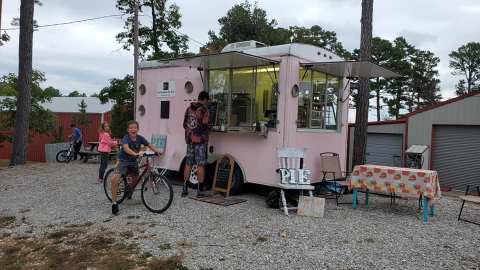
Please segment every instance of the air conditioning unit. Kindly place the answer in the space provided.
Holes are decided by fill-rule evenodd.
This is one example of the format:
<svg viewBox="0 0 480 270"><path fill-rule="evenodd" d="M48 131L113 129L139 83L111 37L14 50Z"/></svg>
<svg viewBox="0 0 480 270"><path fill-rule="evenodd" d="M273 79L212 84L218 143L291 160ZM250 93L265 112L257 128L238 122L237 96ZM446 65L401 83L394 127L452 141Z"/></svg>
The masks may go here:
<svg viewBox="0 0 480 270"><path fill-rule="evenodd" d="M239 51L243 51L256 48L265 47L266 47L266 44L253 40L249 40L251 41L245 41L233 43L231 43L227 45L223 48L222 52Z"/></svg>

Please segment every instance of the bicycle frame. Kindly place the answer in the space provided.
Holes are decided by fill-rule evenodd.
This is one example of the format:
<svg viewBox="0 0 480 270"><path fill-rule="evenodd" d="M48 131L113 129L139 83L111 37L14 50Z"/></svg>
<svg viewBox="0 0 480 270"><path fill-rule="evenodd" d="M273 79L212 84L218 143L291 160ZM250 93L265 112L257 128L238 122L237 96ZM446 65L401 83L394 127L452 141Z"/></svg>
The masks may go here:
<svg viewBox="0 0 480 270"><path fill-rule="evenodd" d="M152 172L154 168L155 167L152 167L150 163L150 159L156 157L154 156L144 156L143 158L146 160L144 165L138 167L140 172L138 175L139 176L133 176L133 180L131 184L132 191L133 189L134 191L136 187L140 182L140 181L148 172ZM161 169L159 173L158 171L158 174L163 176L167 171L167 169Z"/></svg>

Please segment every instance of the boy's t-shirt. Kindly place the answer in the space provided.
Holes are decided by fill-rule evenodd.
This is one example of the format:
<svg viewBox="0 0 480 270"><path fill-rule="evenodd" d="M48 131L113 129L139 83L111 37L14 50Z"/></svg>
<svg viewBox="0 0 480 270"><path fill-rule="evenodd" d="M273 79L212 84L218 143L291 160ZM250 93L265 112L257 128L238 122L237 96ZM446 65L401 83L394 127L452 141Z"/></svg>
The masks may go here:
<svg viewBox="0 0 480 270"><path fill-rule="evenodd" d="M80 128L76 127L74 130L74 134L73 138L75 142L83 141L82 140L82 134Z"/></svg>
<svg viewBox="0 0 480 270"><path fill-rule="evenodd" d="M128 145L130 149L136 152L140 152L141 145L148 146L150 143L142 136L137 134L135 140L132 140L128 134L123 137L123 138L121 142L122 145L128 144ZM134 162L136 161L136 157L130 155L125 152L123 148L120 151L119 156L119 160L122 161Z"/></svg>

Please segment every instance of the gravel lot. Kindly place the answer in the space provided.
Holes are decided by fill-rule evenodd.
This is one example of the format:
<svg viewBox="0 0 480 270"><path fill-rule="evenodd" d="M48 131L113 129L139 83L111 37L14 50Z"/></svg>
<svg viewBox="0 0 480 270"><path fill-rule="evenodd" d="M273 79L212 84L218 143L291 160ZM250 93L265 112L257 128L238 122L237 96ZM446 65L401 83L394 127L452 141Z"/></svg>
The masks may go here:
<svg viewBox="0 0 480 270"><path fill-rule="evenodd" d="M251 194L241 195L249 202L227 207L218 206L179 197L180 187L176 186L174 202L167 212L159 215L150 213L142 204L139 194L135 194L133 199L121 205L119 216L112 216L110 207L103 192L103 186L95 183L99 164L74 163L68 164L32 164L21 167L0 169L0 216L16 215L15 228L0 228L0 233L43 235L73 224L95 223L88 229L99 232L111 230L156 256L182 255L185 266L191 269L422 269L480 269L480 226L456 221L461 202L444 196L439 203L437 216L431 219L428 225L423 225L416 201L397 200L397 204L390 209L389 199L372 196L368 210L361 201L359 209L353 210L350 205L336 206L329 199L324 218L319 219L295 216L286 217L278 210L266 208L263 197ZM464 216L479 220L480 208L469 206Z"/></svg>

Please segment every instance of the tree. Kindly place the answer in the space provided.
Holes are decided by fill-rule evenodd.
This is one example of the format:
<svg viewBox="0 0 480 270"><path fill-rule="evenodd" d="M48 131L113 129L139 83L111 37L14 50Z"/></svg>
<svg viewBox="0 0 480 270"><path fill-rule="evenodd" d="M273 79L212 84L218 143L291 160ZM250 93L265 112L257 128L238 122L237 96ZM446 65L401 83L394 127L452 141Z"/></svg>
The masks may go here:
<svg viewBox="0 0 480 270"><path fill-rule="evenodd" d="M51 86L48 87L43 90L45 94L46 94L52 97L61 97L62 95L59 89L57 89Z"/></svg>
<svg viewBox="0 0 480 270"><path fill-rule="evenodd" d="M360 78L359 81L358 105L357 103L354 137L354 150L353 165L360 165L365 163L368 122L369 100L369 78ZM360 61L370 61L371 56L372 36L373 0L362 0L361 32L360 57Z"/></svg>
<svg viewBox="0 0 480 270"><path fill-rule="evenodd" d="M460 79L456 86L456 92L457 96L465 95L467 92L467 90L465 86L465 80L461 79Z"/></svg>
<svg viewBox="0 0 480 270"><path fill-rule="evenodd" d="M111 79L109 86L102 89L99 94L99 98L103 104L111 100L115 101L115 104L112 110L112 123L110 123L111 130L113 135L118 138L123 136L125 133L127 128L126 123L134 118L133 116L134 112L134 105L133 103L134 95L133 76L127 75L122 79Z"/></svg>
<svg viewBox="0 0 480 270"><path fill-rule="evenodd" d="M340 56L348 59L352 57L351 53L346 50L343 46L341 42L338 41L336 33L333 31L329 31L324 29L318 25L314 25L309 28L294 26L290 27L290 35L289 39L293 42L309 44L324 48L333 52ZM281 43L288 43L288 40Z"/></svg>
<svg viewBox="0 0 480 270"><path fill-rule="evenodd" d="M467 87L467 93L470 93L472 89L480 79L480 42L470 42L457 49L457 51L452 51L449 55L451 59L449 65L449 67L453 69L452 74L457 75L464 76Z"/></svg>
<svg viewBox="0 0 480 270"><path fill-rule="evenodd" d="M141 56L150 60L175 57L187 53L188 45L187 46L188 37L178 32L181 27L181 16L179 8L176 4L167 5L167 0L117 0L117 8L122 12L129 15L124 26L125 31L117 34L116 38L118 42L122 44L125 50L129 50L133 43L133 25L134 1L139 1L139 13L143 14L150 18L151 26L147 26L139 24L139 47Z"/></svg>
<svg viewBox="0 0 480 270"><path fill-rule="evenodd" d="M83 99L82 100L78 105L79 109L79 115L75 115L72 120L73 120L74 123L79 126L82 127L88 126L90 123L90 119L89 121L87 113L86 111L87 105Z"/></svg>
<svg viewBox="0 0 480 270"><path fill-rule="evenodd" d="M34 0L21 0L20 15L20 30L19 53L19 67L18 82L19 80L16 111L15 130L15 135L13 143L13 149L10 163L12 165L25 164L27 148L29 124L31 108L32 63L33 32Z"/></svg>
<svg viewBox="0 0 480 270"><path fill-rule="evenodd" d="M438 70L436 69L440 61L441 60L429 51L415 49L415 51L411 58L412 66L412 70L410 78L411 82L412 99L410 103L412 104L409 108L410 113L415 110L435 103L441 100L439 84L440 83Z"/></svg>
<svg viewBox="0 0 480 270"><path fill-rule="evenodd" d="M321 47L332 51L345 58L351 58L350 54L337 39L336 32L326 30L316 24L309 28L296 26L291 26L288 28L277 27L277 21L274 19L268 19L266 11L258 7L256 4L252 5L249 1L246 1L235 5L229 10L225 16L219 18L220 30L217 35L213 30L208 31L209 41L205 46L201 48L201 52L206 53L211 53L220 52L227 44L237 42L249 40L255 40L270 45L279 45L293 42L309 44Z"/></svg>
<svg viewBox="0 0 480 270"><path fill-rule="evenodd" d="M42 134L48 134L53 130L55 123L55 117L53 113L45 109L40 104L49 100L53 97L50 92L41 89L40 84L45 81L45 76L39 71L33 70L32 83L32 92L31 105L32 109L29 118L29 135L33 133ZM0 143L7 141L13 142L11 130L15 128L18 88L18 78L15 73L11 73L0 78L0 95L9 96L9 97L0 101L1 114L0 115Z"/></svg>
<svg viewBox="0 0 480 270"><path fill-rule="evenodd" d="M80 92L76 90L71 92L68 95L68 97L86 97L86 94L84 93L80 93Z"/></svg>
<svg viewBox="0 0 480 270"><path fill-rule="evenodd" d="M253 5L246 1L235 5L229 10L228 10L226 15L218 19L218 21L221 27L218 36L214 31L210 30L208 34L209 36L209 41L205 47L201 48L202 51L211 53L220 51L224 46L230 43L250 40L254 40L266 43L270 45L270 39L277 23L274 19L268 21L266 11L260 8L255 4Z"/></svg>

